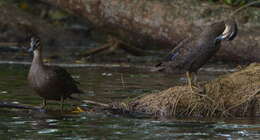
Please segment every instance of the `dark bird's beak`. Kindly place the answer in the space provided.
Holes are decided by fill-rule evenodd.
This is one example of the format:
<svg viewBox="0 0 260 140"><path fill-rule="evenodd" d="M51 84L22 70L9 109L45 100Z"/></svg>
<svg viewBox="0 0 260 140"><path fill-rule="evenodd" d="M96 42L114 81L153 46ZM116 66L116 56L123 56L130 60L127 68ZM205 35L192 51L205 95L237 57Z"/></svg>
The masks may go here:
<svg viewBox="0 0 260 140"><path fill-rule="evenodd" d="M31 46L27 51L30 53L34 52L33 51L33 48Z"/></svg>
<svg viewBox="0 0 260 140"><path fill-rule="evenodd" d="M235 22L232 26L231 24L231 32L227 39L227 40L231 41L232 40L236 37L238 30L237 25Z"/></svg>
<svg viewBox="0 0 260 140"><path fill-rule="evenodd" d="M231 21L226 21L225 24L225 28L223 32L220 36L216 37L215 41L227 40L230 41L234 39L236 37L238 30L236 22L233 20L229 20Z"/></svg>
<svg viewBox="0 0 260 140"><path fill-rule="evenodd" d="M225 36L225 40L231 41L232 40L236 37L238 30L236 22L233 20L229 20L231 21L227 21L225 25L226 27L224 33L223 31L223 36Z"/></svg>

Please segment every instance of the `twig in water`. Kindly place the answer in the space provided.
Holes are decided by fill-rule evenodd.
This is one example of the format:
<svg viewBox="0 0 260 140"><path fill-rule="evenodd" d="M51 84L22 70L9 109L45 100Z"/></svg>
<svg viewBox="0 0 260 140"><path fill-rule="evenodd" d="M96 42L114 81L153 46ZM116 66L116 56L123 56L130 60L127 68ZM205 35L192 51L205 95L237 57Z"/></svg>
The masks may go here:
<svg viewBox="0 0 260 140"><path fill-rule="evenodd" d="M107 104L98 102L89 100L82 100L75 97L70 97L70 99L77 101L79 101L83 103L96 105L104 107L108 107L111 105Z"/></svg>
<svg viewBox="0 0 260 140"><path fill-rule="evenodd" d="M126 88L125 81L124 80L123 73L121 73L121 81L123 88Z"/></svg>
<svg viewBox="0 0 260 140"><path fill-rule="evenodd" d="M107 104L98 102L89 100L82 100L83 103L96 105L104 107L108 107L111 105Z"/></svg>

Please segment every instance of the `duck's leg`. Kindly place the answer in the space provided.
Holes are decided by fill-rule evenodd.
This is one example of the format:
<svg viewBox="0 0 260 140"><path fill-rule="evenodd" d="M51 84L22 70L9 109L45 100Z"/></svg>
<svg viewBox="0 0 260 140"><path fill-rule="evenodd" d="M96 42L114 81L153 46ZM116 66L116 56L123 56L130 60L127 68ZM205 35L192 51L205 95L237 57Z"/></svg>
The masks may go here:
<svg viewBox="0 0 260 140"><path fill-rule="evenodd" d="M197 73L195 73L194 72L192 81L195 85L197 82L198 78L197 77Z"/></svg>
<svg viewBox="0 0 260 140"><path fill-rule="evenodd" d="M62 96L61 96L60 109L61 112L63 112L64 97Z"/></svg>
<svg viewBox="0 0 260 140"><path fill-rule="evenodd" d="M200 92L202 90L200 88L196 87L197 77L197 73L194 73L186 72L186 74L188 82L189 87L193 93L194 90L192 89L196 89L195 90Z"/></svg>
<svg viewBox="0 0 260 140"><path fill-rule="evenodd" d="M46 106L46 99L43 99L43 103L42 104L41 109L44 109Z"/></svg>
<svg viewBox="0 0 260 140"><path fill-rule="evenodd" d="M192 85L192 80L189 72L187 70L186 75L188 83L189 88L190 86L191 92L193 92Z"/></svg>

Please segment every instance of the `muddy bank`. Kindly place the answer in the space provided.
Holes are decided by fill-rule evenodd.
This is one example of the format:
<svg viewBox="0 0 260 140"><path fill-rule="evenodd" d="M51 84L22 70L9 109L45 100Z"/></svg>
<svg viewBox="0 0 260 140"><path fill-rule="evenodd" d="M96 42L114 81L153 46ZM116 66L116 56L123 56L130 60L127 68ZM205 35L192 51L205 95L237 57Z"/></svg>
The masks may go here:
<svg viewBox="0 0 260 140"><path fill-rule="evenodd" d="M1 46L5 46L5 44L13 46L17 46L18 45L14 43L26 43L23 41L27 41L28 33L32 32L39 35L42 39L43 43L47 46L64 47L76 45L79 46L89 44L86 40L87 36L68 30L61 26L51 24L47 21L36 15L34 15L30 14L15 6L14 4L2 2L0 5L0 12L2 13L0 16L0 38Z"/></svg>
<svg viewBox="0 0 260 140"><path fill-rule="evenodd" d="M148 94L132 99L117 103L112 104L112 108L117 111L132 113L139 113L146 114L160 118L163 117L171 118L172 117L237 117L260 116L260 110L259 106L260 102L260 64L255 63L237 72L225 75L218 78L207 83L201 85L200 90L195 90L195 92L191 92L188 86L178 86L167 89L162 91L158 93L154 93Z"/></svg>
<svg viewBox="0 0 260 140"><path fill-rule="evenodd" d="M69 1L65 0L48 0L48 3L59 6L59 7L84 18L93 23L98 29L112 34L125 41L140 47L144 47L148 48L153 46L169 48L177 44L181 40L189 36L195 35L202 30L204 26L213 22L218 21L228 16L233 11L239 7L231 7L224 5L202 1L182 0L184 1L158 0L123 1L103 0L81 0L83 1L73 0ZM231 43L224 43L220 51L217 56L218 59L232 61L260 61L260 55L259 57L260 49L259 43L260 41L259 8L255 7L251 7L236 14L235 17L239 25L239 36Z"/></svg>

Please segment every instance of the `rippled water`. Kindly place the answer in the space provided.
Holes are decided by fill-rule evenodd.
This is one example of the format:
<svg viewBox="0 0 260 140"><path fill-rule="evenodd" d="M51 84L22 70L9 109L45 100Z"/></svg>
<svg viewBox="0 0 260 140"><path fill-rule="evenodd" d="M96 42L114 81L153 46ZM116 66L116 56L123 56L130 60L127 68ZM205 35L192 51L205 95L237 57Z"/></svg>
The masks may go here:
<svg viewBox="0 0 260 140"><path fill-rule="evenodd" d="M41 113L25 110L0 108L0 140L11 139L85 139L91 140L110 139L186 139L260 139L260 118L232 119L233 120L216 119L201 119L187 118L179 120L156 120L149 118L134 118L127 116L123 116L110 114L96 113L82 113L78 114L72 113L60 113L56 110ZM150 73L145 70L143 66L138 68L116 66L111 68L103 67L85 67L81 66L77 68L68 68L73 77L81 82L80 88L84 90L87 94L81 96L81 98L94 100L102 102L109 102L138 96L144 93L149 93L158 91L177 84L184 84L186 79L181 75L166 75L158 73ZM29 68L28 65L14 65L0 64L0 97L1 101L16 102L24 104L39 105L42 100L36 95L32 91L27 85L26 76ZM234 70L227 66L219 66L211 65L203 69L200 73L199 80L208 80L220 75ZM60 105L52 101L49 106L50 109ZM69 101L67 101L66 110L72 110Z"/></svg>

